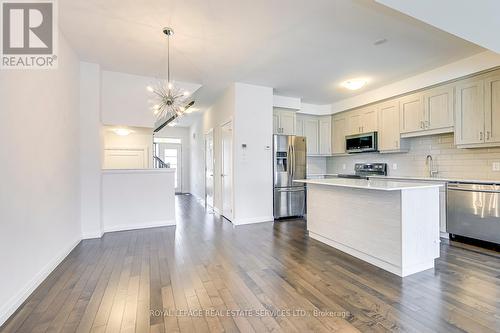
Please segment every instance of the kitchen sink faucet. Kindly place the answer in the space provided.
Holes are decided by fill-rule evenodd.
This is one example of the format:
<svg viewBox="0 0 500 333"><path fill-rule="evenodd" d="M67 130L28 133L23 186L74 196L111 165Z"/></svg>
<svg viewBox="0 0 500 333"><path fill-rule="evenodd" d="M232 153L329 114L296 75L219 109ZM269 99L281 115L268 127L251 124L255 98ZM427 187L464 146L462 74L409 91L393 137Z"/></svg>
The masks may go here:
<svg viewBox="0 0 500 333"><path fill-rule="evenodd" d="M426 158L426 163L428 166L429 171L429 175L432 179L434 177L438 174L438 170L435 169L434 164L433 158L431 155L427 155Z"/></svg>

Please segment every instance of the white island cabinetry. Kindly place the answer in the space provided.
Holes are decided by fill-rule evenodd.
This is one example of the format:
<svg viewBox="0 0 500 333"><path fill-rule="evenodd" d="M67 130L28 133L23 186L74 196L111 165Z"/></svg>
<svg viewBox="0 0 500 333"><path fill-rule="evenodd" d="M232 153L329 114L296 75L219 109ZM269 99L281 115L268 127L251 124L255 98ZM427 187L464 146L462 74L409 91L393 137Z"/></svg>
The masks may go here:
<svg viewBox="0 0 500 333"><path fill-rule="evenodd" d="M335 179L324 179L299 181L307 184L308 189L307 212L307 227L310 237L402 277L434 267L434 259L439 257L439 222L440 218L439 201L439 191L440 185L394 181L333 178Z"/></svg>

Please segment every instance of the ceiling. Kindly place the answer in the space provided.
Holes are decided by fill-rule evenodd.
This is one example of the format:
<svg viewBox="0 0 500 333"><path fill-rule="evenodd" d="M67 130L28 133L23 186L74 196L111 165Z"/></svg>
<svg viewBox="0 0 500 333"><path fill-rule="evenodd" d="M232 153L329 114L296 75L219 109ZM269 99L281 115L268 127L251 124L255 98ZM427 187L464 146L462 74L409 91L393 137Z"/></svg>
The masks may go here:
<svg viewBox="0 0 500 333"><path fill-rule="evenodd" d="M232 82L242 82L273 87L276 94L302 98L305 103L328 104L418 73L484 51L480 47L369 0L158 0L66 0L59 2L61 29L82 60L99 63L103 69L152 76L164 76L166 47L162 27L169 25L176 31L171 43L173 74L175 80L198 83L203 85L198 94L198 107L208 106ZM339 87L339 82L353 77L365 77L370 79L369 85L360 91L351 92ZM377 47L374 42L381 39L388 40Z"/></svg>

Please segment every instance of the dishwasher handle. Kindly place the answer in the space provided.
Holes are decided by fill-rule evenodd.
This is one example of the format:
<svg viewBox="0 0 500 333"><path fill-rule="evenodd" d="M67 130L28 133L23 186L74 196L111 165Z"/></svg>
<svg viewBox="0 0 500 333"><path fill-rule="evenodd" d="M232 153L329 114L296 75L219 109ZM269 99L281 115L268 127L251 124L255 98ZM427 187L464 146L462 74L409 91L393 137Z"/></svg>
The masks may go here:
<svg viewBox="0 0 500 333"><path fill-rule="evenodd" d="M477 184L463 183L465 184L457 183L450 183L447 187L449 191L455 191L474 192L495 193L500 193L500 188L498 185L494 184Z"/></svg>

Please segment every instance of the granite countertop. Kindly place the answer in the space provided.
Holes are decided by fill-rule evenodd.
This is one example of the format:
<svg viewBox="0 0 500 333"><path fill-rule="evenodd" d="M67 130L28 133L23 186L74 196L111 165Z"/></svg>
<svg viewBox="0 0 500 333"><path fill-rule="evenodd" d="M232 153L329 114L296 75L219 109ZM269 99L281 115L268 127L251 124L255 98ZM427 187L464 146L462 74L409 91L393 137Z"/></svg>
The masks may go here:
<svg viewBox="0 0 500 333"><path fill-rule="evenodd" d="M329 179L316 179L296 180L295 182L308 184L332 186L372 190L389 191L412 190L426 188L437 188L443 186L435 183L422 183L402 181L378 180L355 179L339 178L331 178Z"/></svg>

